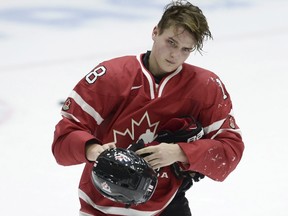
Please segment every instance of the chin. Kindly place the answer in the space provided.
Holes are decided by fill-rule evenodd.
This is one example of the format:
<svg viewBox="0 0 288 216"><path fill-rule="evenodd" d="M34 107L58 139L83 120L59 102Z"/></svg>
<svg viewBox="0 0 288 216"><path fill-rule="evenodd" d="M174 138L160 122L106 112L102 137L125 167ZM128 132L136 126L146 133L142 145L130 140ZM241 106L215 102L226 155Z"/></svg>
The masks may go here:
<svg viewBox="0 0 288 216"><path fill-rule="evenodd" d="M174 71L174 70L167 69L163 69L162 68L161 73L163 76Z"/></svg>
<svg viewBox="0 0 288 216"><path fill-rule="evenodd" d="M162 71L166 72L164 73L171 73L175 71L178 67L174 68L176 67L171 68L173 67L168 67Z"/></svg>
<svg viewBox="0 0 288 216"><path fill-rule="evenodd" d="M178 67L175 67L175 65L171 66L173 65L169 65L165 64L167 65L162 65L162 67L160 67L161 72L163 75L174 72Z"/></svg>

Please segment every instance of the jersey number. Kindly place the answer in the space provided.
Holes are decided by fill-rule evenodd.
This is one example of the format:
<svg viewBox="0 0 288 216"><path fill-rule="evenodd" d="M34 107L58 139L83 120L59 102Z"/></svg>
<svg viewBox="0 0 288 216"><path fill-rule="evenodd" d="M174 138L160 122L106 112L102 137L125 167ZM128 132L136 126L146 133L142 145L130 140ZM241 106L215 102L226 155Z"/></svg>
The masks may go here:
<svg viewBox="0 0 288 216"><path fill-rule="evenodd" d="M106 72L106 68L103 66L102 66L95 68L95 69L86 75L86 81L90 84L96 83L94 82L96 81L98 77L103 76Z"/></svg>

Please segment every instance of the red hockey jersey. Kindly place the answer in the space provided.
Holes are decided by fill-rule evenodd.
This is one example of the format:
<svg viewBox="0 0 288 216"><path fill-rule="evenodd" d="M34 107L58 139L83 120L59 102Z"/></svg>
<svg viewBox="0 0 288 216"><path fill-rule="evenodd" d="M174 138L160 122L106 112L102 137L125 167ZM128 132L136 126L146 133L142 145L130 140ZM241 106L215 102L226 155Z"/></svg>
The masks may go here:
<svg viewBox="0 0 288 216"><path fill-rule="evenodd" d="M135 216L158 215L172 201L182 181L177 179L168 167L164 167L159 174L157 187L151 199L146 203L126 208L123 204L117 203L103 197L94 187L91 181L91 172L93 164L85 158L85 144L88 140L95 139L100 143L115 142L117 147L127 148L131 144L142 138L146 143L152 142L163 125L171 119L186 116L192 116L202 124L205 134L203 139L190 143L178 143L187 157L189 162L187 169L199 172L217 181L222 181L235 169L241 158L244 148L239 127L236 123L233 115L231 99L222 82L213 72L185 63L175 71L165 76L158 85L155 81L153 76L144 66L142 60L143 54L136 56L126 56L103 62L96 67L77 84L63 106L61 111L63 118L56 126L52 149L57 162L62 165L71 165L86 163L79 185L79 195L81 203L80 215L131 215Z"/></svg>

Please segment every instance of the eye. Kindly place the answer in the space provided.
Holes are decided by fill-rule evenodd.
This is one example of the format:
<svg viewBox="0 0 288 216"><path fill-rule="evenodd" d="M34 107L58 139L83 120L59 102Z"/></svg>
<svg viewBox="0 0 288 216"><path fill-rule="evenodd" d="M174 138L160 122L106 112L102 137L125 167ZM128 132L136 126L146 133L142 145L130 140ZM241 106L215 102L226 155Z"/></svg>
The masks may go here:
<svg viewBox="0 0 288 216"><path fill-rule="evenodd" d="M183 51L186 53L190 53L194 50L191 48L183 48Z"/></svg>
<svg viewBox="0 0 288 216"><path fill-rule="evenodd" d="M167 41L170 46L174 47L178 46L176 44L173 40L169 39Z"/></svg>

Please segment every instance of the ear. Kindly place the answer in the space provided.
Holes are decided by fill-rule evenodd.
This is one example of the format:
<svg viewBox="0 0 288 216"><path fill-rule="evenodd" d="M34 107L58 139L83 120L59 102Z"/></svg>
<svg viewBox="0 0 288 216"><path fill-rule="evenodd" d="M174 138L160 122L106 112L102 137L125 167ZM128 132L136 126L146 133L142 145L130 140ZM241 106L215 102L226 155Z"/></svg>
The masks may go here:
<svg viewBox="0 0 288 216"><path fill-rule="evenodd" d="M153 29L152 34L152 38L154 41L155 38L158 34L158 28L156 25Z"/></svg>

